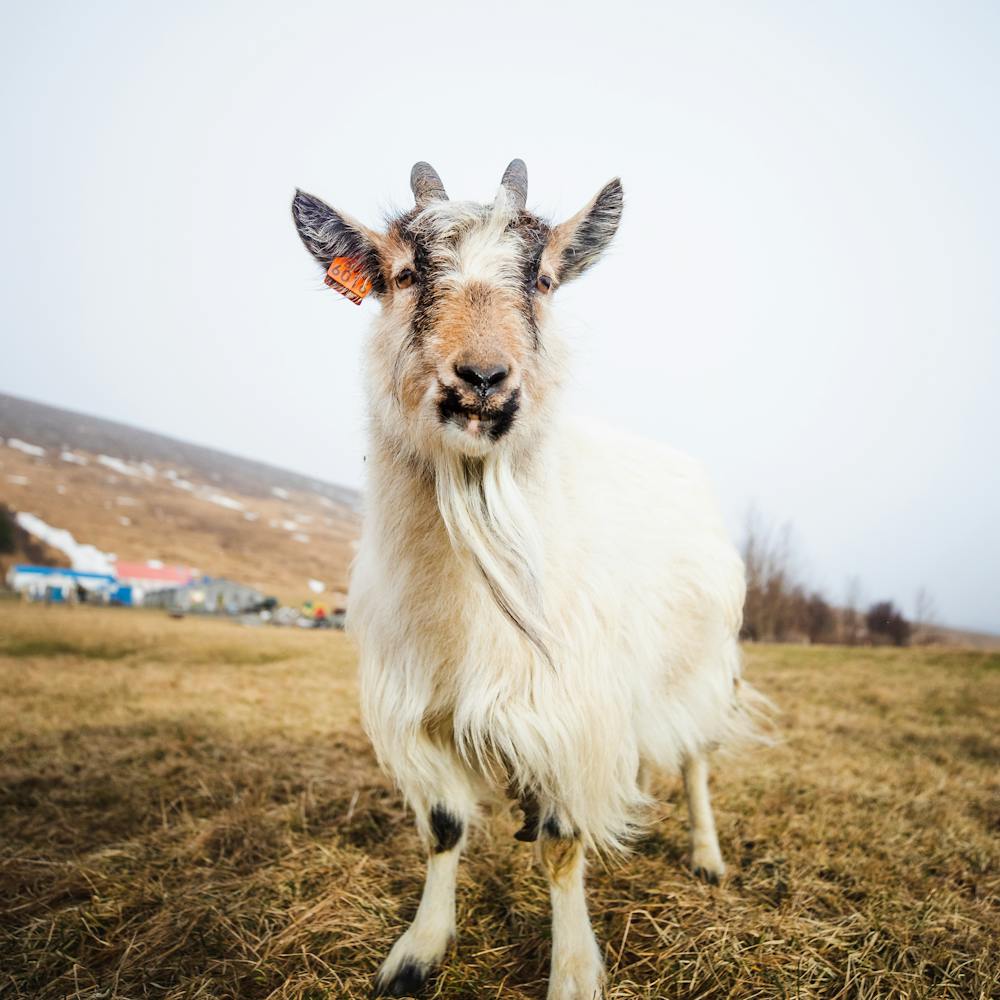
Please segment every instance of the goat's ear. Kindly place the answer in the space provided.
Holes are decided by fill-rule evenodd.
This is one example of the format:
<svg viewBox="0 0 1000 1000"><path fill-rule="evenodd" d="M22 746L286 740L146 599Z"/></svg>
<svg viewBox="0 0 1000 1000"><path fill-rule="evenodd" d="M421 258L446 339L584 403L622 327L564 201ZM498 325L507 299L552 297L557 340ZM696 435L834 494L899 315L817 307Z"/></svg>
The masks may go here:
<svg viewBox="0 0 1000 1000"><path fill-rule="evenodd" d="M377 293L385 292L385 281L382 273L379 237L369 229L310 194L297 190L292 203L292 215L299 235L305 247L325 271L336 257L352 257L372 283L373 290Z"/></svg>
<svg viewBox="0 0 1000 1000"><path fill-rule="evenodd" d="M602 256L617 231L623 208L623 191L620 179L616 178L611 181L582 209L569 219L553 228L548 246L560 284L573 279L584 272Z"/></svg>

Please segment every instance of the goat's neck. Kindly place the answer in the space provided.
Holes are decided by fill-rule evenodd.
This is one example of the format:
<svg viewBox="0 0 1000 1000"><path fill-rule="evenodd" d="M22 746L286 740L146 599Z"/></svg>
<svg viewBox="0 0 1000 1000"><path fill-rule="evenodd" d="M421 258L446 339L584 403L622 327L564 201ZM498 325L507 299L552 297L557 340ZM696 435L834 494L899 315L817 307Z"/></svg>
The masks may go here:
<svg viewBox="0 0 1000 1000"><path fill-rule="evenodd" d="M445 456L434 462L405 462L388 446L369 456L371 469L370 526L382 558L415 581L426 581L428 570L433 567L435 586L475 595L486 591L499 608L539 645L546 630L543 598L546 555L543 542L546 523L553 513L551 492L559 475L544 446L515 462L500 453L479 461Z"/></svg>

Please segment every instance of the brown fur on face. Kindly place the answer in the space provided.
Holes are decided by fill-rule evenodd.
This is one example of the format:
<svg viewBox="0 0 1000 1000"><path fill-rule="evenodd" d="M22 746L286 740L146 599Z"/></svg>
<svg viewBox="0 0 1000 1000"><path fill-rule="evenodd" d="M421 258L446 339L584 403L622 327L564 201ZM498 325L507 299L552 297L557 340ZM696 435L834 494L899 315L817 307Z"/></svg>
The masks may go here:
<svg viewBox="0 0 1000 1000"><path fill-rule="evenodd" d="M440 378L447 384L454 380L453 371L456 366L467 365L486 367L497 364L507 367L515 384L518 370L524 366L525 358L532 348L525 322L523 296L506 287L475 280L442 290L440 303L436 311L433 332L427 341L427 354L433 361Z"/></svg>

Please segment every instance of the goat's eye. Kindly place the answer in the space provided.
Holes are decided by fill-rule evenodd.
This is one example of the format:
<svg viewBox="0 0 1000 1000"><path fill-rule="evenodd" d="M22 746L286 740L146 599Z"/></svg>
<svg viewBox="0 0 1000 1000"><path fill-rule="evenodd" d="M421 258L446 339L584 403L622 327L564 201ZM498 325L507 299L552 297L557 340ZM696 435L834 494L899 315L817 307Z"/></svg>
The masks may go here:
<svg viewBox="0 0 1000 1000"><path fill-rule="evenodd" d="M395 277L395 283L397 287L403 289L411 286L415 279L415 274L413 270L408 268L403 268Z"/></svg>
<svg viewBox="0 0 1000 1000"><path fill-rule="evenodd" d="M536 288L539 292L546 293L551 289L552 284L552 280L548 275L540 274L536 281Z"/></svg>

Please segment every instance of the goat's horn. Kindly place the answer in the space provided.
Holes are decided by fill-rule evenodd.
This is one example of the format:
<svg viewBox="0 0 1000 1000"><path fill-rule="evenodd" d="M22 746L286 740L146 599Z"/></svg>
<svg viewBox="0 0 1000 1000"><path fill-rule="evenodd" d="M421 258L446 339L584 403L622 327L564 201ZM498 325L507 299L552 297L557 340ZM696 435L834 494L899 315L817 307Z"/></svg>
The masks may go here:
<svg viewBox="0 0 1000 1000"><path fill-rule="evenodd" d="M525 208L527 196L527 172L525 162L520 159L515 159L507 166L500 184L509 191L513 197L514 208L520 211Z"/></svg>
<svg viewBox="0 0 1000 1000"><path fill-rule="evenodd" d="M415 163L411 171L410 184L417 206L422 207L430 201L439 200L449 200L439 175L429 163L422 161Z"/></svg>

